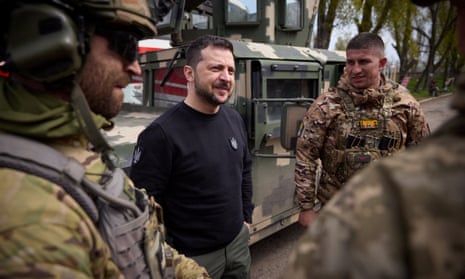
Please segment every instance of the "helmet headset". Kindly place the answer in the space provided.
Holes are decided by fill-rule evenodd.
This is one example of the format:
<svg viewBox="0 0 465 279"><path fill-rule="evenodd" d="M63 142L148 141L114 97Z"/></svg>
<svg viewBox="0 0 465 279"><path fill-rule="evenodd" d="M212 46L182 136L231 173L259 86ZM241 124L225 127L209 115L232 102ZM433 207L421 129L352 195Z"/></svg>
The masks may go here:
<svg viewBox="0 0 465 279"><path fill-rule="evenodd" d="M82 28L61 9L49 5L41 4L25 4L20 7L12 11L9 25L9 29L6 47L6 53L7 57L5 67L7 71L16 72L25 77L39 82L50 83L69 77L74 77L82 67L84 58L88 47L82 32ZM19 32L14 30L28 30L28 32Z"/></svg>
<svg viewBox="0 0 465 279"><path fill-rule="evenodd" d="M95 26L111 25L129 31L140 39L156 36L156 23L168 12L172 5L172 0L83 0L50 0L36 1L38 0L10 1L0 0L0 4L5 12L1 14L3 20L2 25L4 29L2 33L3 37L0 41L0 61L5 60L3 68L7 71L17 73L27 78L43 83L51 83L75 76L83 66L85 57L89 50L89 39L93 33Z"/></svg>
<svg viewBox="0 0 465 279"><path fill-rule="evenodd" d="M94 32L107 38L110 47L126 60L134 61L137 56L137 40L145 38L156 36L156 23L169 12L173 4L173 0L28 0L16 1L0 0L1 9L0 14L0 68L23 77L50 87L58 87L62 84L74 84L71 91L70 100L84 134L93 145L95 150L102 153L103 159L110 168L115 167L112 149L105 140L93 121L93 117L83 93L78 83L85 59L90 50L90 39ZM102 29L110 26L114 27L111 32ZM126 42L120 39L127 38Z"/></svg>

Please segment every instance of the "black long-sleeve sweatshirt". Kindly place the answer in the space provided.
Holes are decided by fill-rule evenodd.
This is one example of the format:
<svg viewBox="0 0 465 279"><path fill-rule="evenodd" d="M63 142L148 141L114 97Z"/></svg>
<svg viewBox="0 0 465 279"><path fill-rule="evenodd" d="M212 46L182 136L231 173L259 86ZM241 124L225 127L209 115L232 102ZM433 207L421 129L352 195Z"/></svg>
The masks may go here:
<svg viewBox="0 0 465 279"><path fill-rule="evenodd" d="M234 239L242 228L244 221L251 223L253 209L252 196L251 158L247 145L247 139L243 121L239 114L234 110L225 106L221 106L219 112L214 115L199 113L182 102L169 110L157 119L140 134L134 152L134 157L130 175L136 186L147 189L148 194L153 196L162 205L167 232L167 242L180 252L188 256L201 255L222 248Z"/></svg>

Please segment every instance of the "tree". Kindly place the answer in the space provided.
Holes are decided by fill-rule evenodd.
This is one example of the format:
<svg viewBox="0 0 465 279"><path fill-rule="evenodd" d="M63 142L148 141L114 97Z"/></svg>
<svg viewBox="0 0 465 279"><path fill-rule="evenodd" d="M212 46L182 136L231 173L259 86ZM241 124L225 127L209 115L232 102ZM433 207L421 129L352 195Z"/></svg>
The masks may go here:
<svg viewBox="0 0 465 279"><path fill-rule="evenodd" d="M367 32L380 33L381 29L386 25L388 18L393 7L394 0L387 0L383 1L375 0L354 0L353 2L355 10L359 12L357 14L361 15L361 19L359 16L354 17L354 22L358 29L358 32Z"/></svg>
<svg viewBox="0 0 465 279"><path fill-rule="evenodd" d="M397 10L403 13L391 11L390 19L387 23L387 29L391 34L395 42L393 46L400 60L399 75L399 81L409 74L410 71L418 64L419 58L419 48L414 37L412 22L417 20L418 15L418 11L416 7L408 1L400 0L395 0L393 3Z"/></svg>
<svg viewBox="0 0 465 279"><path fill-rule="evenodd" d="M314 41L314 47L317 48L328 49L337 12L338 8L340 4L341 0L321 0L318 6L317 19L317 32Z"/></svg>
<svg viewBox="0 0 465 279"><path fill-rule="evenodd" d="M400 0L387 0L383 1L373 0L320 0L317 15L317 30L314 42L314 47L319 48L328 48L332 34L333 28L338 27L344 27L354 23L359 32L368 32L379 33L386 26L392 6L393 1L402 1Z"/></svg>
<svg viewBox="0 0 465 279"><path fill-rule="evenodd" d="M465 65L465 58L458 53L454 35L455 29L456 11L447 1L425 8L419 8L405 0L387 0L383 1L373 0L320 0L317 17L317 30L313 45L318 48L328 48L334 28L355 25L358 32L371 32L379 34L383 31L388 31L392 36L394 40L393 46L400 60L399 76L400 80L411 72L416 70L419 66L423 68L417 86L414 90L425 89L431 81L431 74L435 75L442 74L445 80L461 70ZM337 38L336 48L340 50L345 48L347 41L344 37ZM345 33L352 38L353 34Z"/></svg>
<svg viewBox="0 0 465 279"><path fill-rule="evenodd" d="M347 33L346 35L342 37L338 37L335 45L335 49L337 50L341 50L341 51L345 50L350 39L349 35Z"/></svg>
<svg viewBox="0 0 465 279"><path fill-rule="evenodd" d="M458 75L459 75L462 70L465 66L465 58L460 53L458 49L457 37L453 33L455 32L450 32L444 40L444 43L439 47L438 51L439 55L444 57L444 61L443 65L440 69L442 72L442 78L443 82L441 87L443 88L449 85L445 83L450 79Z"/></svg>
<svg viewBox="0 0 465 279"><path fill-rule="evenodd" d="M455 35L455 24L457 17L456 9L450 5L448 1L430 6L422 10L426 18L430 19L430 31L425 31L425 26L416 25L412 28L424 39L425 45L421 46L426 56L426 63L424 71L422 72L414 91L418 91L420 88L424 90L430 85L432 78L436 75L436 71L447 61L448 53L454 50L451 37Z"/></svg>

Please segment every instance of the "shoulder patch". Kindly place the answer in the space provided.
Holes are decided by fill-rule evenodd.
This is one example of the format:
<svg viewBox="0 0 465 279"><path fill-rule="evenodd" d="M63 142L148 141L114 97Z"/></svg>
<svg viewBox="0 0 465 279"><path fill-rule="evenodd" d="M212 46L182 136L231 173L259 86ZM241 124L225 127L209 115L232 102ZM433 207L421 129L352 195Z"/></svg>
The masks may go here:
<svg viewBox="0 0 465 279"><path fill-rule="evenodd" d="M232 149L236 151L238 148L238 144L237 140L233 137L231 138L229 138L230 146L231 144Z"/></svg>
<svg viewBox="0 0 465 279"><path fill-rule="evenodd" d="M142 152L142 147L138 145L136 145L135 150L134 148L132 163L133 165L137 164L140 159Z"/></svg>

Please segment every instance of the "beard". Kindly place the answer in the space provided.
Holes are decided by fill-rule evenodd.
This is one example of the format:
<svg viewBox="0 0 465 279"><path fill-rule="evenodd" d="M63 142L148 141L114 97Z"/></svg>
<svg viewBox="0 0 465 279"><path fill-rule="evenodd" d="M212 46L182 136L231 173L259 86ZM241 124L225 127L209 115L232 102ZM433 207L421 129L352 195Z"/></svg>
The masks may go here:
<svg viewBox="0 0 465 279"><path fill-rule="evenodd" d="M205 86L203 86L199 83L197 78L195 78L194 83L195 91L197 95L208 103L214 106L218 106L223 104L227 102L231 96L232 94L231 86L224 82L218 82L214 84L213 83L213 88L217 88L226 89L229 91L227 98L224 100L219 100L217 96Z"/></svg>
<svg viewBox="0 0 465 279"><path fill-rule="evenodd" d="M101 115L107 119L110 119L114 117L121 111L124 95L123 91L115 88L116 85L127 85L129 82L129 76L126 74L121 74L121 71L117 72L112 69L116 69L110 65L106 65L104 61L98 60L90 55L85 65L80 83L80 86L85 96L90 109L95 113Z"/></svg>

